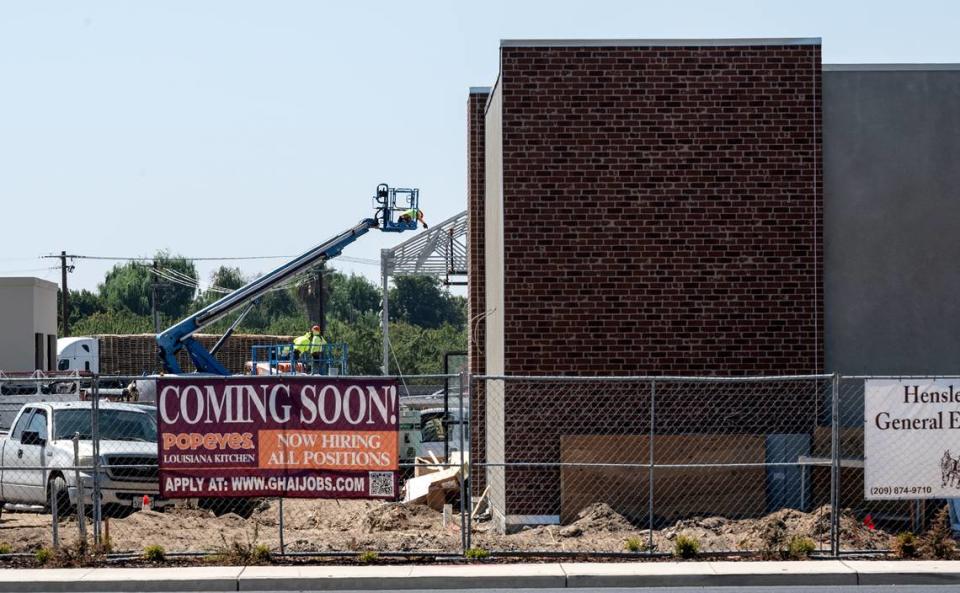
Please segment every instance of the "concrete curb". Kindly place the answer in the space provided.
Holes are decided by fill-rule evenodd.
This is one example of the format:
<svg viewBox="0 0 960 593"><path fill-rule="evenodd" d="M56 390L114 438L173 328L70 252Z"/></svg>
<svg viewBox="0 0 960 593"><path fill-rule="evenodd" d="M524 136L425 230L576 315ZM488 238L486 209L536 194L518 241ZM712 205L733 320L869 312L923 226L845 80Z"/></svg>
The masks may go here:
<svg viewBox="0 0 960 593"><path fill-rule="evenodd" d="M560 565L551 564L497 565L424 565L364 567L352 566L250 567L241 574L238 580L238 591L261 591L268 590L291 591L319 590L410 589L507 588L566 588L566 576Z"/></svg>
<svg viewBox="0 0 960 593"><path fill-rule="evenodd" d="M844 564L857 572L859 585L937 585L960 584L960 562L956 561L845 561Z"/></svg>
<svg viewBox="0 0 960 593"><path fill-rule="evenodd" d="M734 587L761 586L821 586L960 584L960 561L845 561L745 562L665 562L424 565L358 566L291 566L58 569L0 569L0 593L17 591L71 593L106 591L135 591L156 592L187 591L256 591L420 589L563 588L719 586Z"/></svg>
<svg viewBox="0 0 960 593"><path fill-rule="evenodd" d="M108 568L86 569L0 569L0 592L18 592L23 591L61 593L134 591L152 592L187 591L237 591L238 581L245 567L179 567L175 568Z"/></svg>

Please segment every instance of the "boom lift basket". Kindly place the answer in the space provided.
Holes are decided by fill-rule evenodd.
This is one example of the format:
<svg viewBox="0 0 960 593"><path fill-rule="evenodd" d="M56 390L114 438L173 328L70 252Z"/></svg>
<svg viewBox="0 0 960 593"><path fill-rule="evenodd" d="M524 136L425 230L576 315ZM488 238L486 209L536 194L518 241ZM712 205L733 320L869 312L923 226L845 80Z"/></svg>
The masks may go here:
<svg viewBox="0 0 960 593"><path fill-rule="evenodd" d="M378 210L377 219L381 231L392 232L400 232L408 230L417 230L417 221L415 217L408 221L401 221L400 217L404 211L419 209L418 196L420 190L413 188L391 188L386 184L378 184L377 192L373 199L373 206Z"/></svg>

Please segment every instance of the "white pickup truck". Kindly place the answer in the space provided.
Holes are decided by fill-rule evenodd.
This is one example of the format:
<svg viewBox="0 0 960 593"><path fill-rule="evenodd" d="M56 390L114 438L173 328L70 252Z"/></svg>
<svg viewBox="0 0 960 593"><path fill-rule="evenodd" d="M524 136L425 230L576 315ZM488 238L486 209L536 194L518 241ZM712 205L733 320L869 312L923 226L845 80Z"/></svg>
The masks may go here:
<svg viewBox="0 0 960 593"><path fill-rule="evenodd" d="M6 503L49 506L52 493L57 501L58 513L64 514L77 500L77 484L75 466L87 468L80 471L85 504L90 504L93 479L92 406L90 401L28 403L23 406L12 425L9 435L0 438L0 508ZM159 489L157 461L157 429L155 408L141 405L100 402L97 427L100 437L100 472L101 500L104 505L121 505L127 509L138 506L148 494L156 507L166 502L156 500ZM75 461L73 437L79 432L79 459Z"/></svg>

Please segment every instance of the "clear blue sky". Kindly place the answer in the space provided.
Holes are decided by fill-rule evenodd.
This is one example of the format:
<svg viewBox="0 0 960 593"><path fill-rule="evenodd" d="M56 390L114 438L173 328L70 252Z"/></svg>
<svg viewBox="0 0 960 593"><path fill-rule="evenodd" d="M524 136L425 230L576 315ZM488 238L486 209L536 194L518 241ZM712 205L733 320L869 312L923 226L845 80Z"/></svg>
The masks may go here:
<svg viewBox="0 0 960 593"><path fill-rule="evenodd" d="M371 214L369 198L378 182L419 187L428 221L438 221L465 209L466 169L465 107L467 87L491 85L497 74L500 38L822 37L824 62L960 62L960 2L769 1L533 2L485 0L481 2L158 1L74 2L2 2L0 13L0 275L35 275L59 281L59 271L26 271L56 263L37 256L62 250L91 255L150 256L159 248L194 257L297 253ZM400 237L373 233L348 248L344 255L372 259ZM110 263L79 261L71 286L94 289ZM377 277L378 267L340 262L335 267ZM242 267L248 273L269 270L274 262L246 262ZM215 265L200 265L204 281Z"/></svg>

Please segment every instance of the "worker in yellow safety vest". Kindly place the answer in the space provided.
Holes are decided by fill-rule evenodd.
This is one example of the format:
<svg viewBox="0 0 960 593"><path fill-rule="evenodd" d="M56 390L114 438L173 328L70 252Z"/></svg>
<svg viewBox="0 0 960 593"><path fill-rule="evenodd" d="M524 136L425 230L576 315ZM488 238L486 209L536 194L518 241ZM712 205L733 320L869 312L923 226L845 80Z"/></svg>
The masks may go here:
<svg viewBox="0 0 960 593"><path fill-rule="evenodd" d="M428 228L428 226L424 219L423 211L415 208L404 211L399 217L399 221L404 222L409 222L414 220L418 221L422 224L424 229Z"/></svg>
<svg viewBox="0 0 960 593"><path fill-rule="evenodd" d="M311 367L310 372L316 373L320 373L321 356L326 342L322 335L322 331L320 325L313 325L311 331L294 339L293 343L296 357L306 365Z"/></svg>

